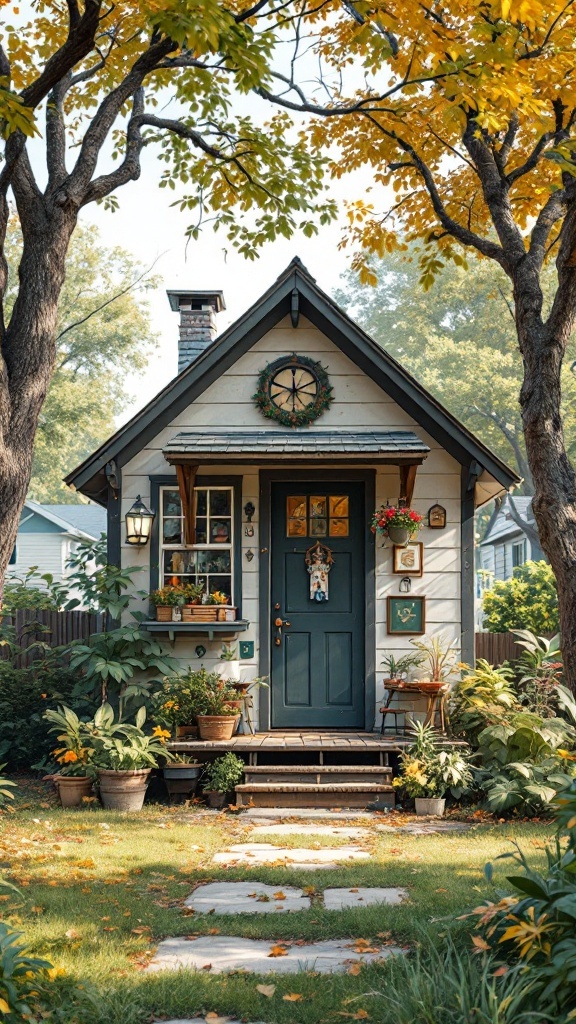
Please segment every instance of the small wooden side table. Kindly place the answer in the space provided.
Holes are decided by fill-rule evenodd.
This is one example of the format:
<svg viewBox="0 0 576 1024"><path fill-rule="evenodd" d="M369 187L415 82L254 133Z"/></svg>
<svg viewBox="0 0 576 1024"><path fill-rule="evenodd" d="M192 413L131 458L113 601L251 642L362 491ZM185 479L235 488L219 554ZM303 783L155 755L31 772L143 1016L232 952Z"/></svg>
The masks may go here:
<svg viewBox="0 0 576 1024"><path fill-rule="evenodd" d="M446 702L446 697L449 691L449 684L440 682L418 681L386 680L385 687L388 692L388 696L385 704L381 710L383 715L381 734L384 735L384 725L386 714L392 710L390 707L394 694L411 695L421 695L426 697L426 710L425 725L435 725L438 718L441 733L446 733L447 718L445 706Z"/></svg>

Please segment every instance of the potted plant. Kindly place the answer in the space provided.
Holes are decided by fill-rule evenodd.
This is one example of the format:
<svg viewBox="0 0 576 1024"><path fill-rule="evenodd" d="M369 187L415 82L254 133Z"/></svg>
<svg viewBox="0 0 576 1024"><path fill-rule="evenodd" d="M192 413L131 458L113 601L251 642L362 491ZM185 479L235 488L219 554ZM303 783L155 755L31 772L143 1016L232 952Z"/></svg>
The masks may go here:
<svg viewBox="0 0 576 1024"><path fill-rule="evenodd" d="M387 655L383 658L381 663L387 670L387 676L384 680L384 685L388 682L394 682L398 684L404 681L411 668L416 668L424 661L424 655L420 653L407 653L397 658L392 654Z"/></svg>
<svg viewBox="0 0 576 1024"><path fill-rule="evenodd" d="M201 740L229 740L233 735L241 707L236 691L220 680L216 673L209 674L217 680L215 686L210 679L207 686L205 703L203 712L196 715Z"/></svg>
<svg viewBox="0 0 576 1024"><path fill-rule="evenodd" d="M67 808L80 806L84 798L91 796L93 784L96 778L96 771L90 760L90 751L83 741L83 724L72 710L66 707L60 707L56 710L47 710L42 718L53 724L49 731L57 733L57 740L62 745L54 750L53 754L60 767L59 772L51 777L57 788L60 801L63 808Z"/></svg>
<svg viewBox="0 0 576 1024"><path fill-rule="evenodd" d="M207 599L207 603L217 606L217 621L226 621L226 606L228 603L228 597L224 592L218 591L213 591Z"/></svg>
<svg viewBox="0 0 576 1024"><path fill-rule="evenodd" d="M173 616L173 609L179 606L183 606L186 600L183 588L169 585L153 591L149 595L152 604L156 607L156 617L157 621L171 621Z"/></svg>
<svg viewBox="0 0 576 1024"><path fill-rule="evenodd" d="M241 781L244 771L244 761L231 752L228 753L214 760L205 770L203 778L203 791L211 807L218 808L223 807L228 795L232 793L236 785Z"/></svg>
<svg viewBox="0 0 576 1024"><path fill-rule="evenodd" d="M204 590L204 581L197 583L190 583L184 584L182 588L185 600L182 610L182 620L185 622L193 621L195 608L200 605L202 594Z"/></svg>
<svg viewBox="0 0 576 1024"><path fill-rule="evenodd" d="M456 674L457 669L458 647L456 641L452 641L445 633L420 639L412 638L410 642L421 654L422 662L426 664L429 671L429 680L418 680L419 687L432 693L444 689L448 690L448 681L450 677Z"/></svg>
<svg viewBox="0 0 576 1024"><path fill-rule="evenodd" d="M233 684L239 682L240 676L240 663L238 659L237 649L236 645L224 644L222 648L219 661L216 666L215 671L219 673L220 679Z"/></svg>
<svg viewBox="0 0 576 1024"><path fill-rule="evenodd" d="M400 755L400 774L393 779L393 785L398 788L402 788L406 795L415 799L416 815L443 816L445 808L445 795L449 790L456 799L468 788L472 779L472 773L465 755L458 749L444 750L439 747L433 728L418 722L411 724L415 734L414 743Z"/></svg>
<svg viewBox="0 0 576 1024"><path fill-rule="evenodd" d="M171 762L163 767L163 775L170 799L173 795L184 795L189 797L194 794L203 765L191 755L177 753L173 753Z"/></svg>
<svg viewBox="0 0 576 1024"><path fill-rule="evenodd" d="M165 677L162 682L162 686L154 696L152 706L152 716L155 723L167 726L178 739L189 735L197 735L196 715L205 713L207 706L207 692L210 687L215 685L219 678L218 673L210 673L203 667L197 670L190 669L184 673Z"/></svg>
<svg viewBox="0 0 576 1024"><path fill-rule="evenodd" d="M97 770L101 801L105 808L123 811L138 811L142 808L150 771L157 766L160 756L170 762L173 755L165 749L165 741L171 734L160 726L154 728L151 735L144 733L143 726L146 719L146 709L142 706L136 714L135 723L115 722L114 709L105 702L97 711L92 721L84 725L92 752L92 759Z"/></svg>
<svg viewBox="0 0 576 1024"><path fill-rule="evenodd" d="M371 522L371 530L374 534L378 534L388 538L395 544L401 546L407 546L411 538L422 526L423 517L409 507L393 506L386 504L375 510Z"/></svg>

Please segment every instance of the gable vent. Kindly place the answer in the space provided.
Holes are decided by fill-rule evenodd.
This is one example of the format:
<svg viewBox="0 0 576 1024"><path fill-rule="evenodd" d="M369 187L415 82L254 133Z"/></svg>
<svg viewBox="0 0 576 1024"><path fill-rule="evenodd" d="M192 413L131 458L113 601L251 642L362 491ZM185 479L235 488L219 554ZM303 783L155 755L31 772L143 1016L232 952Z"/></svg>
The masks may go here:
<svg viewBox="0 0 576 1024"><path fill-rule="evenodd" d="M226 308L222 291L169 291L167 293L172 310L180 313L178 349L178 374L198 359L213 342L217 335L216 314Z"/></svg>

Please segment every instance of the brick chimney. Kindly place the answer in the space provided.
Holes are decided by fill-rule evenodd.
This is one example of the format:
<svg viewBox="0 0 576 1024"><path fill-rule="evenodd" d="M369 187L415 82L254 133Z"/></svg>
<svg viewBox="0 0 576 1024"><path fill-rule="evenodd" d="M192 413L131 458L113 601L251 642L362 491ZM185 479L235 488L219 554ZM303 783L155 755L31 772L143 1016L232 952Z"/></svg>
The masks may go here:
<svg viewBox="0 0 576 1024"><path fill-rule="evenodd" d="M222 291L174 291L167 291L171 309L180 313L178 352L178 373L180 373L200 356L213 342L217 334L215 314L226 308Z"/></svg>

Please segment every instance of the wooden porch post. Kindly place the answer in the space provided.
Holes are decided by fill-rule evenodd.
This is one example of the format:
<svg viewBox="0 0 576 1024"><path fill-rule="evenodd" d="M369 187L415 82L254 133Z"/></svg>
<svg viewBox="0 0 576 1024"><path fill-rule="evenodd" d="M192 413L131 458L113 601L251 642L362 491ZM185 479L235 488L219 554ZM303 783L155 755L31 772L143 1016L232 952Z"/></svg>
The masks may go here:
<svg viewBox="0 0 576 1024"><path fill-rule="evenodd" d="M413 495L416 477L417 468L416 464L407 465L402 463L399 467L400 479L400 488L399 499L404 501L406 506L410 508Z"/></svg>

